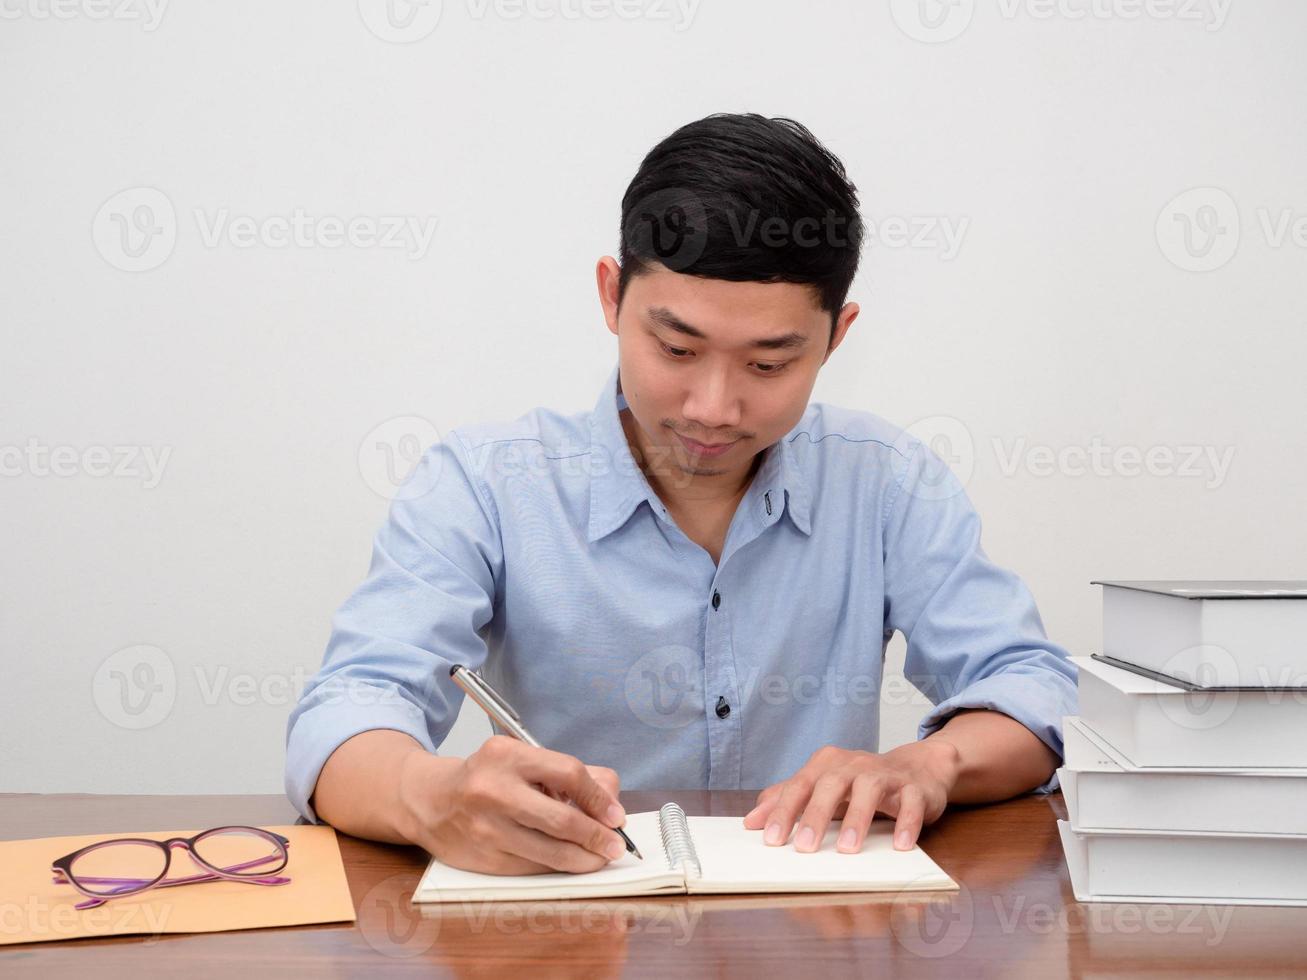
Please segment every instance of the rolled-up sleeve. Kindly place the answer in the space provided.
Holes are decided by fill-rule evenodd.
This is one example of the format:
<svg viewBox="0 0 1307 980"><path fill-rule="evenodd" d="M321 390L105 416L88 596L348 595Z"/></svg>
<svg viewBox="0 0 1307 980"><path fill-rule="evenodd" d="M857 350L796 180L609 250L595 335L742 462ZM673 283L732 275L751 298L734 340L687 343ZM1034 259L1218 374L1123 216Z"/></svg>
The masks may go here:
<svg viewBox="0 0 1307 980"><path fill-rule="evenodd" d="M981 521L957 477L930 447L914 439L897 461L899 482L887 501L884 515L885 635L899 629L906 637L905 677L935 705L920 724L919 739L939 729L958 709L979 708L996 710L1022 723L1062 758L1063 752L1062 717L1077 713L1076 672L1066 649L1048 640L1033 595L1016 574L991 562L981 546ZM1035 792L1046 793L1059 788L1056 773Z"/></svg>
<svg viewBox="0 0 1307 980"><path fill-rule="evenodd" d="M318 821L310 803L322 766L338 746L355 735L368 730L389 729L406 733L435 753L455 721L463 695L447 674L453 663L478 668L486 658L485 632L492 616L497 581L502 581L502 546L492 500L480 485L457 431L429 448L396 492L385 521L374 539L370 569L365 579L336 612L322 667L307 683L287 724L285 784L288 797L305 819Z"/></svg>

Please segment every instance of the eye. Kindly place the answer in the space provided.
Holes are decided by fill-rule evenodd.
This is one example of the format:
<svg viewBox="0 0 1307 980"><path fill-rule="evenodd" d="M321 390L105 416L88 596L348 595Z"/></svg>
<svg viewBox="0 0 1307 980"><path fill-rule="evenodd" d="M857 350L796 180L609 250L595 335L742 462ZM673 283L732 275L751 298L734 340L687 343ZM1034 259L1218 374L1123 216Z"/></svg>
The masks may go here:
<svg viewBox="0 0 1307 980"><path fill-rule="evenodd" d="M685 349L672 347L660 341L660 345L667 354L675 358L682 358L693 352Z"/></svg>
<svg viewBox="0 0 1307 980"><path fill-rule="evenodd" d="M765 362L758 362L754 365L759 371L759 373L766 375L775 375L781 372L791 363L787 361L779 363Z"/></svg>

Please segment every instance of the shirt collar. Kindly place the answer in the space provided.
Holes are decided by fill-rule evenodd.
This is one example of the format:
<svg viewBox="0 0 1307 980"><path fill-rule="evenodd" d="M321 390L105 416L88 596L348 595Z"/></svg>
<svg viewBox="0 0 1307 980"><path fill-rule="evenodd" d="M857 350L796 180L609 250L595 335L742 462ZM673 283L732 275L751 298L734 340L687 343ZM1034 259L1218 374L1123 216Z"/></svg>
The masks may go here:
<svg viewBox="0 0 1307 980"><path fill-rule="evenodd" d="M594 542L622 526L641 502L647 502L657 516L667 520L667 511L633 457L618 413L627 406L625 396L617 391L620 367L614 367L605 383L591 416L589 541ZM769 495L768 502L785 501L783 508L796 528L806 535L811 533L809 488L797 463L791 443L798 433L793 429L767 450L748 492L749 497Z"/></svg>

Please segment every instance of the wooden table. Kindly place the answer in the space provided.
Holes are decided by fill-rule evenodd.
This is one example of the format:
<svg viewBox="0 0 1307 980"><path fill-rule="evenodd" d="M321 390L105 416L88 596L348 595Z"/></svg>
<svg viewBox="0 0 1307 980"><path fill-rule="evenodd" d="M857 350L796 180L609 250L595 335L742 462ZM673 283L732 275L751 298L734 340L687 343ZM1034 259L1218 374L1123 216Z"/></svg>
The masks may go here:
<svg viewBox="0 0 1307 980"><path fill-rule="evenodd" d="M1138 974L1153 977L1284 976L1307 971L1307 909L1076 903L1071 893L1054 821L1066 813L1060 796L1030 796L988 807L954 808L923 834L922 847L963 887L959 893L891 896L724 896L412 907L406 902L426 862L420 850L341 837L342 852L359 918L356 924L179 936L137 937L0 947L0 976L76 977L103 980L112 977L243 975L251 980L272 974L378 977L607 976L634 975L741 977L794 975L904 977L1079 977ZM287 800L274 796L160 797L156 796L0 795L0 838L159 830L233 823L294 823L295 815ZM623 804L633 813L676 799L691 814L743 815L752 805L752 792L623 792Z"/></svg>

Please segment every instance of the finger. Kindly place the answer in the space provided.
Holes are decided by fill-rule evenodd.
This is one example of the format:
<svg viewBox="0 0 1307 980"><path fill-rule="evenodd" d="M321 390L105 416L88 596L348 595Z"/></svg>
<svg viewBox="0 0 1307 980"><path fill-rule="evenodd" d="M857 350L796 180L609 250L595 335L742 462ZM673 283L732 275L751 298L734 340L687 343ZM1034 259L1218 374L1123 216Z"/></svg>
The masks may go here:
<svg viewBox="0 0 1307 980"><path fill-rule="evenodd" d="M795 840L795 849L803 852L812 852L819 849L830 825L835 808L845 799L850 787L851 778L847 773L838 770L822 775L816 782L809 800L798 822L798 828Z"/></svg>
<svg viewBox="0 0 1307 980"><path fill-rule="evenodd" d="M549 788L563 793L585 812L608 827L621 826L625 821L625 812L616 798L593 777L586 766L571 755L526 745L518 757L519 772L529 781L541 783Z"/></svg>
<svg viewBox="0 0 1307 980"><path fill-rule="evenodd" d="M857 853L861 848L867 831L876 811L882 783L868 774L860 774L854 779L850 788L848 804L845 811L837 844L837 850L847 853Z"/></svg>
<svg viewBox="0 0 1307 980"><path fill-rule="evenodd" d="M484 874L509 875L532 875L553 872L555 869L525 858L504 848L505 842L511 821L495 816L477 821L477 832L474 839L468 838L456 843L454 847L441 853L440 859L451 866Z"/></svg>
<svg viewBox="0 0 1307 980"><path fill-rule="evenodd" d="M566 801L565 794L540 783L531 783L531 787L555 800Z"/></svg>
<svg viewBox="0 0 1307 980"><path fill-rule="evenodd" d="M513 792L505 802L503 813L518 824L538 831L554 839L571 843L607 860L619 859L625 852L625 846L619 835L578 808L555 800L529 789Z"/></svg>
<svg viewBox="0 0 1307 980"><path fill-rule="evenodd" d="M533 828L518 824L508 819L498 821L496 839L499 847L504 851L550 870L572 873L585 873L598 870L607 864L607 859L568 841L560 840Z"/></svg>
<svg viewBox="0 0 1307 980"><path fill-rule="evenodd" d="M773 808L778 797L779 797L782 784L774 784L759 792L754 808L745 815L744 824L747 829L760 829L765 825L767 817Z"/></svg>
<svg viewBox="0 0 1307 980"><path fill-rule="evenodd" d="M616 771L608 767L587 765L587 769L591 776L616 800L620 791L620 777Z"/></svg>
<svg viewBox="0 0 1307 980"><path fill-rule="evenodd" d="M462 860L458 854L442 855L442 860L449 865L484 874L520 876L553 873L554 869L523 858L516 854L495 847L488 850L479 849L471 859Z"/></svg>
<svg viewBox="0 0 1307 980"><path fill-rule="evenodd" d="M925 795L915 784L906 784L900 794L900 802L895 826L894 847L899 850L907 850L914 846L923 825L925 810Z"/></svg>
<svg viewBox="0 0 1307 980"><path fill-rule="evenodd" d="M802 770L784 784L775 805L766 819L766 828L764 832L764 843L774 846L778 846L787 842L797 816L807 804L812 791L813 779Z"/></svg>
<svg viewBox="0 0 1307 980"><path fill-rule="evenodd" d="M535 753L545 751L529 745L508 735L495 734L489 737L468 761L482 766L492 768L503 767L517 770L524 780L543 793L555 799L565 799L565 793L542 781L528 777L522 767L523 761Z"/></svg>

